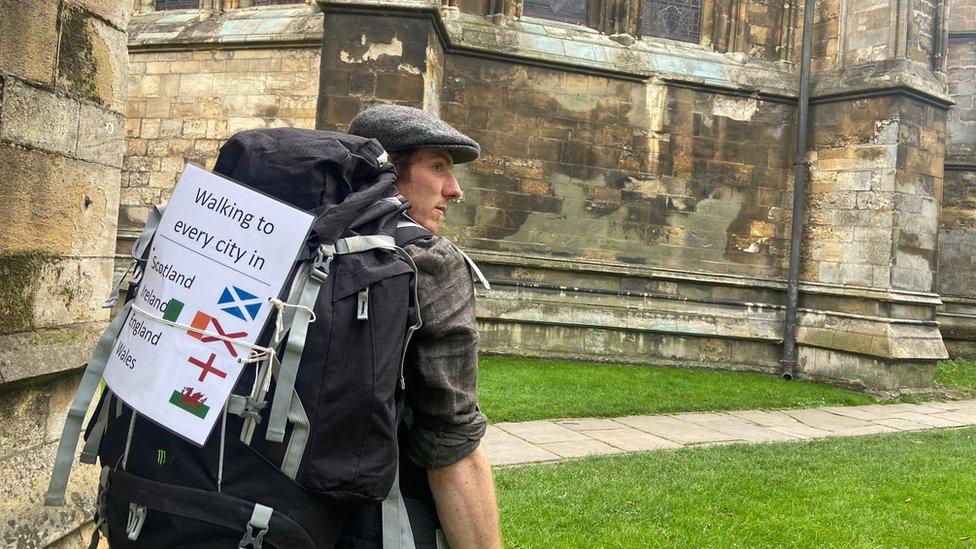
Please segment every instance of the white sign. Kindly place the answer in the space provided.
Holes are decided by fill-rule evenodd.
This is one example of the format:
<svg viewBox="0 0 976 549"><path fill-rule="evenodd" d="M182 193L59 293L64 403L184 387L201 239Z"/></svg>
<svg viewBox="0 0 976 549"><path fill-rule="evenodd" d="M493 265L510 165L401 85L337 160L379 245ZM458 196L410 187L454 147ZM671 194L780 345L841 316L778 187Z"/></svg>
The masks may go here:
<svg viewBox="0 0 976 549"><path fill-rule="evenodd" d="M279 295L310 228L314 216L199 168L188 165L177 184L156 231L141 284L102 377L117 396L141 414L197 444L204 445L243 368L256 366L243 363L250 353L250 347L213 337L217 335L253 345L272 311L268 300ZM193 327L214 335L205 335L167 322Z"/></svg>

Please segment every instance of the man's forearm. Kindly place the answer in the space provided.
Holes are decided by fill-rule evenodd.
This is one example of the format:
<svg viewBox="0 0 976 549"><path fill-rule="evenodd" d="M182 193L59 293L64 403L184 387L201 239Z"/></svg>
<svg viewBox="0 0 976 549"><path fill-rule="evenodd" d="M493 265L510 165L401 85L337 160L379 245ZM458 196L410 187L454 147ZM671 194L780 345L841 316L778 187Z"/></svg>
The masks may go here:
<svg viewBox="0 0 976 549"><path fill-rule="evenodd" d="M479 446L472 454L449 466L428 471L428 477L440 520L449 543L452 549L463 549L476 548L495 549L501 547L498 511L491 468L485 455Z"/></svg>

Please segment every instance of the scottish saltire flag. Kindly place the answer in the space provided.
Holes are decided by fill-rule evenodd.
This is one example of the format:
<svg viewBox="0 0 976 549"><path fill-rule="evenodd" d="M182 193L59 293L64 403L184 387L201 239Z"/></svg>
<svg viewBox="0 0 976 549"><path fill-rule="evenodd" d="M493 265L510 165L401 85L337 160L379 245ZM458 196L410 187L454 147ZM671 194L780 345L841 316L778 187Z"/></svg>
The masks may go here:
<svg viewBox="0 0 976 549"><path fill-rule="evenodd" d="M224 287L217 304L221 310L245 321L250 321L255 319L262 306L263 302L260 298L236 286Z"/></svg>

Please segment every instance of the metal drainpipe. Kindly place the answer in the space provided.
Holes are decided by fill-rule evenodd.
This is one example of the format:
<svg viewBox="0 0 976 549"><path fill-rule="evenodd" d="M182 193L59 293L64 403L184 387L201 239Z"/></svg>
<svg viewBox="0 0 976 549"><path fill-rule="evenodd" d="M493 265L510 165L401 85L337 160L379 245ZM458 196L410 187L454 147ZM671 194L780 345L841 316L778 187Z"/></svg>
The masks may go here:
<svg viewBox="0 0 976 549"><path fill-rule="evenodd" d="M796 362L796 322L799 292L798 285L802 233L809 162L806 160L809 105L810 57L812 45L812 30L816 0L805 0L802 39L800 93L798 101L798 113L796 133L796 149L794 163L794 190L792 214L787 296L787 306L784 325L783 356L782 361L784 379L793 379Z"/></svg>

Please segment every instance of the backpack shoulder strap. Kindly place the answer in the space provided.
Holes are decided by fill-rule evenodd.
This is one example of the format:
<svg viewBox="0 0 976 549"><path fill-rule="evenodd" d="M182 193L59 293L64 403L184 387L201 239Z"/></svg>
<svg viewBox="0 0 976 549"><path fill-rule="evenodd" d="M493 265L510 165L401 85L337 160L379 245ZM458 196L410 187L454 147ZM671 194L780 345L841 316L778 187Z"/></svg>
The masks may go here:
<svg viewBox="0 0 976 549"><path fill-rule="evenodd" d="M405 216L398 223L396 233L396 240L397 246L402 247L416 242L422 240L433 237L433 233ZM451 243L460 254L468 265L472 274L483 286L487 290L491 289L489 282L475 262L459 247Z"/></svg>
<svg viewBox="0 0 976 549"><path fill-rule="evenodd" d="M434 234L408 217L404 215L398 220L395 235L396 245L401 248L419 241L432 238Z"/></svg>
<svg viewBox="0 0 976 549"><path fill-rule="evenodd" d="M73 460L82 428L83 421L90 403L96 391L117 336L130 312L131 300L115 316L100 338L86 368L65 421L48 490L45 496L45 506L59 506L64 504L64 496Z"/></svg>

